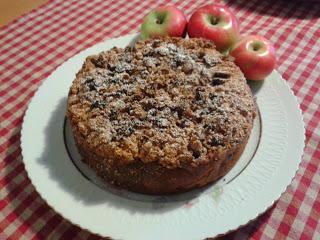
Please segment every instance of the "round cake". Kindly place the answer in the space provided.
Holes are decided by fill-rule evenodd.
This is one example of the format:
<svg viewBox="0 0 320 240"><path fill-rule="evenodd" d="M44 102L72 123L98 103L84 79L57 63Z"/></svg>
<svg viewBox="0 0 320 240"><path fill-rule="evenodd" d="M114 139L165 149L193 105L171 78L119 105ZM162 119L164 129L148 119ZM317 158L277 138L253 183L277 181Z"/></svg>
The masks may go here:
<svg viewBox="0 0 320 240"><path fill-rule="evenodd" d="M123 49L115 47L97 55L88 57L73 82L68 97L67 116L70 122L77 147L85 163L104 181L132 191L150 194L166 194L182 192L203 186L215 181L226 174L236 163L245 147L251 131L256 113L256 105L251 92L242 73L232 60L216 51L213 42L202 39L160 38L140 41L133 46Z"/></svg>

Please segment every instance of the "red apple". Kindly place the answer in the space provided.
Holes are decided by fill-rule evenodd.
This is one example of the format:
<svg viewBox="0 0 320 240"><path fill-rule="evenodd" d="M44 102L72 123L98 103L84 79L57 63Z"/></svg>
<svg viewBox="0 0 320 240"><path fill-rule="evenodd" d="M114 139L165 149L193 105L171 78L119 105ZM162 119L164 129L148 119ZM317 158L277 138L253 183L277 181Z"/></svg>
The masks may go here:
<svg viewBox="0 0 320 240"><path fill-rule="evenodd" d="M186 32L187 20L183 12L174 6L160 6L152 11L145 17L143 22L141 26L141 35L142 39L153 37L163 36L180 37L185 36Z"/></svg>
<svg viewBox="0 0 320 240"><path fill-rule="evenodd" d="M234 14L224 6L217 4L212 4L201 7L193 13L189 21L188 26L188 34L190 38L199 37L206 38L212 40L215 44L218 51L224 51L231 47L232 45L237 39L239 35L239 25L237 20Z"/></svg>
<svg viewBox="0 0 320 240"><path fill-rule="evenodd" d="M231 48L229 54L235 58L235 62L239 67L242 71L247 79L254 80L261 80L268 76L273 70L275 66L276 62L275 50L272 44L268 40L263 37L254 35L244 37Z"/></svg>

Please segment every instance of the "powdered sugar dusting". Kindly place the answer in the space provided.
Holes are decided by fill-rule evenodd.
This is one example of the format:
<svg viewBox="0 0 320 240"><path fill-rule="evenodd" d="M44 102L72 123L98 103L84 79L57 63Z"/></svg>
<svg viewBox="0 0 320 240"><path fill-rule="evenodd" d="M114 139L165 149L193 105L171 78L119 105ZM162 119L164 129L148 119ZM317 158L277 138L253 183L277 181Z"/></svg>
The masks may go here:
<svg viewBox="0 0 320 240"><path fill-rule="evenodd" d="M250 91L241 72L230 61L226 61L222 55L211 48L210 44L196 40L192 41L172 40L163 41L156 39L145 42L138 42L134 48L114 49L89 58L87 64L92 64L96 67L82 72L74 82L69 99L69 114L78 115L80 111L83 119L89 119L83 126L83 131L88 137L88 141L103 142L116 150L123 145L123 141L141 147L140 151L131 152L130 161L137 159L148 161L161 159L161 164L171 166L181 164L180 161L194 160L199 161L216 149L233 147L247 137L255 114L255 105ZM152 143L153 151L147 149L147 142ZM163 158L169 154L171 159Z"/></svg>

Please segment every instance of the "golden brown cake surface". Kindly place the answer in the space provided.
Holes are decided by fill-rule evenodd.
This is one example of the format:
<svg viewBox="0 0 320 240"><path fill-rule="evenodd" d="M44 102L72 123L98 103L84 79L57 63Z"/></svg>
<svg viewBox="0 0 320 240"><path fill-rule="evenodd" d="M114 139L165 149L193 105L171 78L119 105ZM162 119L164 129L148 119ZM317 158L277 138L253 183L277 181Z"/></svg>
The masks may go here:
<svg viewBox="0 0 320 240"><path fill-rule="evenodd" d="M242 73L234 63L214 49L214 45L209 41L201 39L163 38L136 42L135 47L128 47L124 49L116 48L87 58L71 87L68 99L67 115L71 124L76 143L84 161L106 181L127 189L144 193L159 194L180 192L205 185L216 180L228 172L239 158L245 146L251 131L256 108L251 92Z"/></svg>

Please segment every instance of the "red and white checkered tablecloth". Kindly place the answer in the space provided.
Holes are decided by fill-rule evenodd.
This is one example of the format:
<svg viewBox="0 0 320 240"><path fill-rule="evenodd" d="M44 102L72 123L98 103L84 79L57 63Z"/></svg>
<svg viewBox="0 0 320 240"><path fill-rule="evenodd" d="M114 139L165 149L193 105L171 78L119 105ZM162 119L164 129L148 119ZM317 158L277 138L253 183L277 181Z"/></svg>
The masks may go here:
<svg viewBox="0 0 320 240"><path fill-rule="evenodd" d="M99 239L101 238L72 224L64 219L48 206L35 190L27 176L22 159L20 144L20 133L23 116L29 102L38 87L54 69L76 53L98 42L129 33L139 31L139 26L144 15L157 5L171 3L176 5L189 15L199 6L209 2L204 0L196 1L138 1L72 0L74 1L52 1L4 27L0 28L0 239ZM288 82L297 96L303 111L306 128L306 147L301 165L292 183L272 208L251 223L224 237L226 239L320 239L320 85L320 2L257 0L231 0L222 2L235 12L240 21L243 34L255 33L265 36L276 45L278 61L278 70Z"/></svg>

